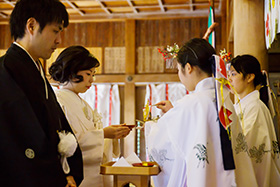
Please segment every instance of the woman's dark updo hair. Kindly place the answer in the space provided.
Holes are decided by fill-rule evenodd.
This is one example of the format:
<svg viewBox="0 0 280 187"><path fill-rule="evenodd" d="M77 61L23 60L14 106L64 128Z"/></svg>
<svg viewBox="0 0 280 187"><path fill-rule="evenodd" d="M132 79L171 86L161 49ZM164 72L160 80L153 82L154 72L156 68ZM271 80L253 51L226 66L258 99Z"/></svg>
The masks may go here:
<svg viewBox="0 0 280 187"><path fill-rule="evenodd" d="M212 55L216 53L215 49L204 39L196 38L190 40L181 47L178 53L177 58L178 63L183 67L181 68L185 68L185 66L188 62L191 66L198 66L199 68L210 76L212 75L212 70L211 59Z"/></svg>
<svg viewBox="0 0 280 187"><path fill-rule="evenodd" d="M260 63L259 62L254 56L249 55L245 55L239 56L240 55L237 56L231 60L231 66L233 66L236 71L236 72L244 74L243 75L244 80L248 74L253 74L255 75L254 82L253 82L255 87L259 85L261 85L262 86L259 91L260 91L260 98L267 106L268 104L268 96L266 79L266 75L263 75L261 71Z"/></svg>
<svg viewBox="0 0 280 187"><path fill-rule="evenodd" d="M75 78L79 79L76 82L77 83L83 81L83 77L76 74L80 71L84 70L88 70L95 67L99 67L100 63L99 62L88 50L81 46L70 46L62 51L59 55L56 60L51 66L49 69L49 72L51 76L54 80L58 81L61 83L69 82L71 79Z"/></svg>

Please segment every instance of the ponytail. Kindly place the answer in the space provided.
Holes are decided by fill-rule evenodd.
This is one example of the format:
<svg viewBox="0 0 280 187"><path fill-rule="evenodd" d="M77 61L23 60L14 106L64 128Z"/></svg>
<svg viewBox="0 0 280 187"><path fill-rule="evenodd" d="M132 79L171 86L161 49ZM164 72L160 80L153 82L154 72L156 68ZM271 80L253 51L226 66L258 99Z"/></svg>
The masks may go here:
<svg viewBox="0 0 280 187"><path fill-rule="evenodd" d="M267 79L268 81L267 76L265 72L262 72L262 75L260 77L260 83L261 87L259 91L260 93L260 98L265 105L269 108L268 104L269 98L268 88L269 82L268 84Z"/></svg>
<svg viewBox="0 0 280 187"><path fill-rule="evenodd" d="M260 93L260 98L265 104L268 108L271 114L272 118L276 115L278 107L277 106L277 102L274 94L270 87L269 82L268 75L266 71L264 69L262 72L263 77L262 86L259 91Z"/></svg>

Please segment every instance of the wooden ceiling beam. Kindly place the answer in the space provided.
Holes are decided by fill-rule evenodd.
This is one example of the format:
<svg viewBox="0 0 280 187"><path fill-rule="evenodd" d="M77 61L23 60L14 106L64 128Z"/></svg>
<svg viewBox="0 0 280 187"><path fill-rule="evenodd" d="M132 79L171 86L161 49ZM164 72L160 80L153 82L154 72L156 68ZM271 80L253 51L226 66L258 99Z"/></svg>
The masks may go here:
<svg viewBox="0 0 280 187"><path fill-rule="evenodd" d="M0 11L12 11L14 9L12 8L0 8Z"/></svg>
<svg viewBox="0 0 280 187"><path fill-rule="evenodd" d="M176 5L163 5L164 10L166 8L178 8L178 9L192 6L189 4L178 4ZM136 9L142 9L157 8L161 8L157 5L150 5L152 6L144 5L138 6L140 5L136 6L133 7ZM92 8L83 7L82 9L86 11L89 10L89 11L92 10L97 10L101 8L99 7L90 7ZM208 4L204 4L200 3L200 4L195 3L197 4L192 4L193 7L194 6L198 6L196 5L202 6L200 5L208 6ZM105 7L108 9L112 8L116 8L118 7L110 6ZM218 11L221 9L217 9L214 11ZM190 8L191 12L193 12L193 8L192 11L191 8ZM166 10L163 12L167 12ZM137 13L139 13L138 10ZM196 10L199 11L201 10ZM113 12L112 14L114 14ZM207 10L208 12L208 9Z"/></svg>
<svg viewBox="0 0 280 187"><path fill-rule="evenodd" d="M71 9L72 8L78 12L81 16L84 16L85 15L84 12L83 12L79 9L71 2L68 0L64 0L70 7L71 5Z"/></svg>
<svg viewBox="0 0 280 187"><path fill-rule="evenodd" d="M90 2L88 5L85 2L80 8L78 1L82 0L60 0L68 7L67 9L69 12L70 22L93 21L93 19L101 20L122 19L132 18L137 19L153 19L155 18L160 19L184 17L203 17L208 15L208 11L209 1L204 0L200 1L191 0L187 1L183 0L174 2L168 0L168 4L165 4L163 0L154 0L152 4L147 0L142 1L137 3L133 0L96 0L93 7ZM0 3L0 13L1 11L0 20L0 24L4 24L8 23L8 19L13 8L15 6L16 0L2 0ZM219 0L219 2L215 0L217 7L216 5L215 13L217 16L221 16L222 8L221 4L226 0ZM130 11L114 12L112 8L123 8L121 7L130 8Z"/></svg>
<svg viewBox="0 0 280 187"><path fill-rule="evenodd" d="M162 5L163 8L179 8L188 6L188 7L192 5L189 4L171 4L167 5ZM158 5L136 5L133 7L137 9L140 8L160 8L160 6ZM192 6L208 6L208 3L193 3ZM90 7L92 8L83 7L84 10L91 9L101 9L98 7ZM120 8L122 7L110 6L106 6L107 9L114 8Z"/></svg>
<svg viewBox="0 0 280 187"><path fill-rule="evenodd" d="M162 0L158 0L159 6L162 12L165 12L165 9L163 5Z"/></svg>
<svg viewBox="0 0 280 187"><path fill-rule="evenodd" d="M165 12L164 13L160 11L156 12L157 11L149 12L139 12L137 15L133 13L114 13L114 18L135 18L143 16L147 16L151 15L156 16L154 15L162 16L167 15L165 16L176 15L185 15L185 17L187 17L186 14L188 14L188 16L201 15L208 15L208 10L204 10L194 11L187 10L173 9L174 10L169 10ZM103 13L88 13L83 16L84 18L89 17L104 17L108 16L107 14ZM73 15L72 15L71 18L78 17ZM218 15L220 14L215 14Z"/></svg>
<svg viewBox="0 0 280 187"><path fill-rule="evenodd" d="M117 2L126 1L128 0L100 0L103 2Z"/></svg>
<svg viewBox="0 0 280 187"><path fill-rule="evenodd" d="M194 5L193 0L190 0L189 5L190 3L190 11L194 11Z"/></svg>
<svg viewBox="0 0 280 187"><path fill-rule="evenodd" d="M203 12L205 13L195 14L187 14L189 15L183 14L178 14L180 15L174 14L162 14L164 15L154 14L153 16L147 15L140 15L132 17L126 16L118 16L120 17L115 16L112 18L108 19L108 15L106 16L101 17L100 15L99 17L93 16L88 16L84 17L76 16L71 17L70 22L71 23L75 23L94 22L122 22L126 20L126 19L145 20L149 20L168 19L180 19L191 18L206 17L208 16L208 12ZM1 22L1 18L0 20L0 24L7 24L7 22ZM221 16L216 14L215 16Z"/></svg>
<svg viewBox="0 0 280 187"><path fill-rule="evenodd" d="M128 80L128 76L129 77L133 79L130 81L129 82L133 83L137 83L140 84L146 82L152 82L150 81L157 82L178 82L180 81L177 74L171 74L166 73L162 74L145 74L145 76L141 75L142 74L126 75L95 75L96 78L95 83L121 83L128 82Z"/></svg>
<svg viewBox="0 0 280 187"><path fill-rule="evenodd" d="M104 6L104 5L100 0L96 0L100 5L103 10L108 14L111 15L111 13L108 9L108 8Z"/></svg>
<svg viewBox="0 0 280 187"><path fill-rule="evenodd" d="M131 0L127 0L127 1L129 5L133 10L133 12L137 14L138 12L134 5L132 4Z"/></svg>
<svg viewBox="0 0 280 187"><path fill-rule="evenodd" d="M5 18L9 17L5 14L1 12L0 11L0 16L4 18Z"/></svg>
<svg viewBox="0 0 280 187"><path fill-rule="evenodd" d="M15 6L15 2L11 2L7 0L3 0L4 2L12 6L13 8Z"/></svg>

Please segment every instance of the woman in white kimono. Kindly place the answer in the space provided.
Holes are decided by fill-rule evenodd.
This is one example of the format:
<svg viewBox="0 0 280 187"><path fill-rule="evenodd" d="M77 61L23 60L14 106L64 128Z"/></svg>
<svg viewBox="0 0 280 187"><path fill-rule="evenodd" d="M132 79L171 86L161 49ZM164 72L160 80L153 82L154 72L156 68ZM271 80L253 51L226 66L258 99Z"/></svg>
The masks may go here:
<svg viewBox="0 0 280 187"><path fill-rule="evenodd" d="M88 50L81 46L71 46L62 51L56 60L51 66L49 71L52 78L57 81L64 84L61 89L56 90L56 95L59 102L76 137L82 152L84 173L84 178L80 186L83 187L103 187L103 178L100 174L100 164L102 161L103 154L104 138L118 139L127 136L131 132L129 128L122 125L113 125L103 128L103 125L101 121L101 117L96 110L93 111L89 104L77 94L86 92L91 86L95 72L95 68L99 66L99 62L94 56L90 54Z"/></svg>
<svg viewBox="0 0 280 187"><path fill-rule="evenodd" d="M156 187L182 187L187 186L202 187L206 186L211 187L225 187L235 185L234 170L225 170L223 162L221 147L219 123L216 106L215 91L210 59L215 52L212 46L206 40L195 38L186 43L179 51L177 56L178 66L178 76L188 91L193 92L185 96L169 109L156 123L149 122L145 124L145 131L150 159L155 161L160 165L161 171L158 176L153 177L154 181Z"/></svg>
<svg viewBox="0 0 280 187"><path fill-rule="evenodd" d="M238 144L234 148L235 152L236 174L237 186L244 186L275 187L280 185L280 166L279 143L277 140L272 118L267 106L268 101L266 77L261 73L260 64L256 58L250 55L241 55L243 56L238 56L232 59L229 74L229 80L239 96L240 102L235 104L235 109L242 125L243 134L240 134L237 139ZM256 90L257 85L261 85L260 91Z"/></svg>

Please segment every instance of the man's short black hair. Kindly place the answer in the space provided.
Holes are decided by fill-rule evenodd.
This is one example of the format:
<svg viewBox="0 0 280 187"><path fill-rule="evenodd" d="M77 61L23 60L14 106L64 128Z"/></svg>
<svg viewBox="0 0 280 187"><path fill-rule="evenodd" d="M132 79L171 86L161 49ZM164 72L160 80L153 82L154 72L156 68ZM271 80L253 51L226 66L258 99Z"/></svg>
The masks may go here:
<svg viewBox="0 0 280 187"><path fill-rule="evenodd" d="M39 22L40 26L40 31L42 31L47 24L56 23L63 24L64 28L68 26L69 22L68 14L64 5L58 0L19 0L16 4L14 8L10 17L10 27L11 35L14 40L16 40L23 37L25 33L25 27L28 19L30 18L34 18Z"/></svg>

